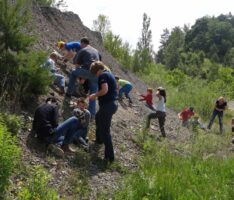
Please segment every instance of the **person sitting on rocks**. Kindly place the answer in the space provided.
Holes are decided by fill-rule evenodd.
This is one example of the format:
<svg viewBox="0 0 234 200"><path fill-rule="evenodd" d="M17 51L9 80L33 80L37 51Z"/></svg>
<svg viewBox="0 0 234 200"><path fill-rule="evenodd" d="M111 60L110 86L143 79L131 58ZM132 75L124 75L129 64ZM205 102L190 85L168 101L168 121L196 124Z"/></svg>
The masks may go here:
<svg viewBox="0 0 234 200"><path fill-rule="evenodd" d="M147 90L147 94L145 95L139 95L143 98L139 99L139 101L146 101L146 105L145 103L146 107L147 107L154 111L155 111L155 107L153 103L153 97L152 93L153 95L153 90L152 88L148 88Z"/></svg>
<svg viewBox="0 0 234 200"><path fill-rule="evenodd" d="M194 130L198 128L205 130L206 129L205 125L201 123L199 119L199 115L197 114L195 114L192 118L189 123L190 126L191 124L192 130Z"/></svg>
<svg viewBox="0 0 234 200"><path fill-rule="evenodd" d="M55 77L54 83L57 87L58 85L59 90L59 94L63 95L65 91L65 77L62 75L58 73L57 74L58 69L55 64L57 57L56 53L55 52L51 53L48 59L45 64L41 66L49 70L51 74L51 75Z"/></svg>
<svg viewBox="0 0 234 200"><path fill-rule="evenodd" d="M80 121L82 128L81 128L74 134L74 138L75 142L77 142L85 148L88 148L88 143L86 142L87 132L88 134L88 129L90 121L90 116L91 118L90 112L85 108L87 108L87 104L85 100L86 99L82 97L77 99L76 107L73 111L73 115L77 117Z"/></svg>
<svg viewBox="0 0 234 200"><path fill-rule="evenodd" d="M122 101L123 95L123 93L128 100L129 100L129 104L132 104L132 101L129 95L129 94L131 91L133 87L131 83L129 81L125 80L119 78L119 76L115 76L115 78L117 82L117 88L119 101Z"/></svg>
<svg viewBox="0 0 234 200"><path fill-rule="evenodd" d="M182 125L183 127L187 127L187 129L189 125L189 121L192 116L194 116L195 113L193 112L194 108L192 107L188 107L190 108L185 108L183 111L178 114L179 119L182 120Z"/></svg>
<svg viewBox="0 0 234 200"><path fill-rule="evenodd" d="M80 42L78 41L74 41L66 43L63 41L59 41L57 44L57 46L60 50L65 51L65 55L63 57L64 62L67 62L65 61L73 59L73 65L77 54L81 48Z"/></svg>
<svg viewBox="0 0 234 200"><path fill-rule="evenodd" d="M64 152L74 152L74 150L70 148L69 143L70 145L73 141L74 135L81 129L83 129L83 126L81 120L75 116L71 117L60 124L58 124L58 109L57 102L56 98L52 97L48 97L50 98L47 98L45 103L39 106L36 110L34 115L33 126L33 131L37 136L37 137L40 141L44 142L48 145L48 149L52 150L57 155L62 157L64 154Z"/></svg>

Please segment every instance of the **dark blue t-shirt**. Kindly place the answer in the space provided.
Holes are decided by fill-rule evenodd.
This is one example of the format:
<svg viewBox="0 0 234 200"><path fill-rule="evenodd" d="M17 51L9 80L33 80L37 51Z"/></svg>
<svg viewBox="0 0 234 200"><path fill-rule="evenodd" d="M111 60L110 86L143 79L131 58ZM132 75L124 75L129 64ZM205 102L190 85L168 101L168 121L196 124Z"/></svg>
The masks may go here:
<svg viewBox="0 0 234 200"><path fill-rule="evenodd" d="M115 78L110 72L103 72L98 78L98 90L100 90L103 83L107 83L108 87L108 91L104 96L100 96L98 97L99 103L99 105L103 105L103 104L111 102L116 100L117 98L117 86Z"/></svg>
<svg viewBox="0 0 234 200"><path fill-rule="evenodd" d="M77 52L81 49L80 44L80 42L70 42L65 44L65 49L68 51L73 51Z"/></svg>

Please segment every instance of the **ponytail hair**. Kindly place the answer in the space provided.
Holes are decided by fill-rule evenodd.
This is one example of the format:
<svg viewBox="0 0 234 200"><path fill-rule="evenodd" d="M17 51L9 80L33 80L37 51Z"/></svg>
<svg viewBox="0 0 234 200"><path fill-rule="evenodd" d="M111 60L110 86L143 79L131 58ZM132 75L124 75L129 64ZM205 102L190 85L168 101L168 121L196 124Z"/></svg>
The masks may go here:
<svg viewBox="0 0 234 200"><path fill-rule="evenodd" d="M158 87L157 90L158 90L160 95L164 97L164 101L166 104L166 92L164 88L162 87Z"/></svg>

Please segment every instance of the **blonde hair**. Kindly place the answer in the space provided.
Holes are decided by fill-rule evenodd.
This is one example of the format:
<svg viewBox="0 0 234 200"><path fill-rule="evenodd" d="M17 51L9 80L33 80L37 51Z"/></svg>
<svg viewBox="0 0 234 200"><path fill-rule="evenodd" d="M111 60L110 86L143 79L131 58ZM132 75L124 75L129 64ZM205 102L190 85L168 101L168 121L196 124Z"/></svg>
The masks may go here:
<svg viewBox="0 0 234 200"><path fill-rule="evenodd" d="M220 101L224 102L225 100L223 96L220 96L218 99L218 101Z"/></svg>

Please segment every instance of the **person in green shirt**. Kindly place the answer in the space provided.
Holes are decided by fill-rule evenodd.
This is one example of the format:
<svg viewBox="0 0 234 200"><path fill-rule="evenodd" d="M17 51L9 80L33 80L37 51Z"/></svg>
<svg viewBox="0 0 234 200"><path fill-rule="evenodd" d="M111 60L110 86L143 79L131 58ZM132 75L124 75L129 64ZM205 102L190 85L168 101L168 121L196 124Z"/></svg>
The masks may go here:
<svg viewBox="0 0 234 200"><path fill-rule="evenodd" d="M117 76L115 76L115 77L117 84L118 96L120 101L121 101L123 97L123 93L127 99L128 99L130 104L132 104L132 101L129 95L129 94L131 91L133 87L131 83L129 81L121 79Z"/></svg>

